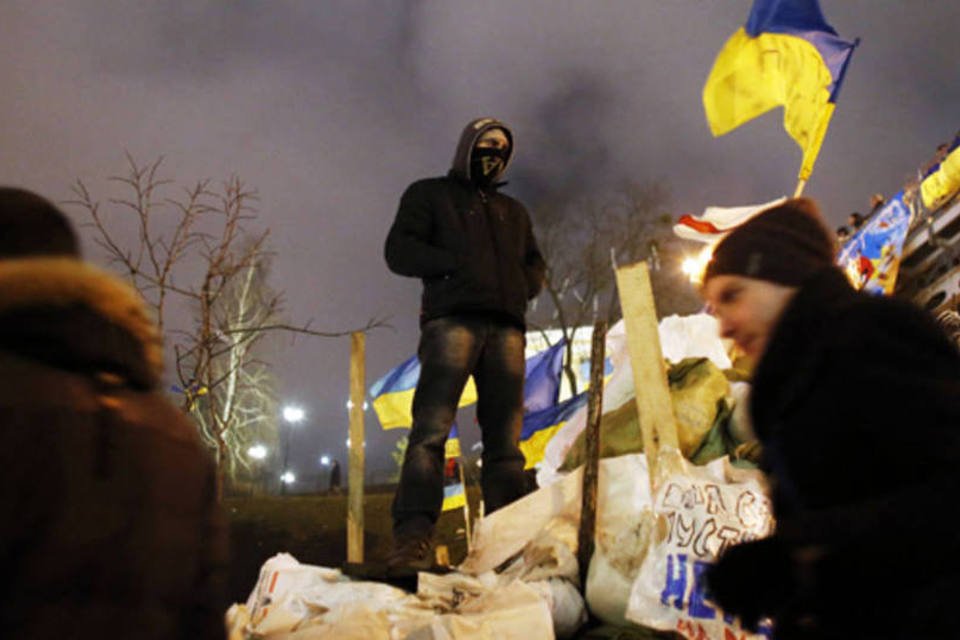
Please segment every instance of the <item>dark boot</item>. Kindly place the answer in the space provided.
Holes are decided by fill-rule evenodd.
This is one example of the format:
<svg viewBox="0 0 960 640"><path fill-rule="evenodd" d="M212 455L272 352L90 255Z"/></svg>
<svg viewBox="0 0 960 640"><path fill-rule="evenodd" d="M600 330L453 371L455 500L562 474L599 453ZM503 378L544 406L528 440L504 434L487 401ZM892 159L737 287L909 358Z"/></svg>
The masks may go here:
<svg viewBox="0 0 960 640"><path fill-rule="evenodd" d="M393 529L393 547L387 558L388 568L409 568L419 570L429 569L434 563L432 538L435 525L428 518L420 517L414 517L400 522L396 522Z"/></svg>
<svg viewBox="0 0 960 640"><path fill-rule="evenodd" d="M433 546L430 536L408 537L400 539L395 539L392 551L387 558L387 564L389 568L394 569L407 568L422 571L428 570L434 565Z"/></svg>

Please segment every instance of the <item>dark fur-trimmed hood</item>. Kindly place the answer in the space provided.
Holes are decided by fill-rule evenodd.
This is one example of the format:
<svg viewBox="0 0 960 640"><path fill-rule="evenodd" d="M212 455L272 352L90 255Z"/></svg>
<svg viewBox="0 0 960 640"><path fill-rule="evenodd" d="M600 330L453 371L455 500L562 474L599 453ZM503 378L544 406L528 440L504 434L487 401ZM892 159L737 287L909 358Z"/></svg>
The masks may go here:
<svg viewBox="0 0 960 640"><path fill-rule="evenodd" d="M31 258L0 261L0 349L26 358L38 360L56 367L89 374L108 372L121 376L135 388L153 388L158 384L163 370L162 342L155 323L142 298L133 288L111 275L91 265L69 258Z"/></svg>

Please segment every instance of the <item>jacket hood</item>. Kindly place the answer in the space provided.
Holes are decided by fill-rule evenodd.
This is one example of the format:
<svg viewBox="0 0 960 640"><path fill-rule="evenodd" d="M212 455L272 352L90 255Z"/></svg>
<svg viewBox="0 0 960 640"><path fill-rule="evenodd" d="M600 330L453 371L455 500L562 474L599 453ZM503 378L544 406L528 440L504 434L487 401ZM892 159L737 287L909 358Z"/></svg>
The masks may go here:
<svg viewBox="0 0 960 640"><path fill-rule="evenodd" d="M0 261L0 349L57 367L87 374L106 372L121 376L132 386L144 389L153 388L159 383L163 367L163 353L161 337L141 296L129 285L93 266L72 258L27 258Z"/></svg>
<svg viewBox="0 0 960 640"><path fill-rule="evenodd" d="M497 127L505 132L509 143L508 153L504 163L503 174L507 169L514 153L514 141L511 129L502 122L494 118L485 117L472 120L463 128L456 150L451 171L457 176L467 181L471 181L470 170L470 156L477 141L484 132Z"/></svg>

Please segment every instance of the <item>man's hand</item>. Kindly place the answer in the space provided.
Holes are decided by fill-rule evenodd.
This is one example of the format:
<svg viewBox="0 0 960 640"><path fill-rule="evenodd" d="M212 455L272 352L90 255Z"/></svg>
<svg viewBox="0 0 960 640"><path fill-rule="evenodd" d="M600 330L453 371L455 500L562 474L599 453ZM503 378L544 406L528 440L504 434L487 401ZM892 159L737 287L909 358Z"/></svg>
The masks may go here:
<svg viewBox="0 0 960 640"><path fill-rule="evenodd" d="M710 597L727 613L738 615L746 628L755 630L760 619L773 615L795 595L796 583L793 563L787 550L779 538L774 536L760 540L731 546L705 574Z"/></svg>

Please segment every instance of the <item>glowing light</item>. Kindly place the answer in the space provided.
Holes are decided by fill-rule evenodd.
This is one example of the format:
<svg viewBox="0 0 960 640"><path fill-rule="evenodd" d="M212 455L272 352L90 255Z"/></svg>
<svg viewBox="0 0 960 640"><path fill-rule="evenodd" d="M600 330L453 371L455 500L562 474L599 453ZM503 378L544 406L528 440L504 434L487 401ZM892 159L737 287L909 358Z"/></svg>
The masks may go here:
<svg viewBox="0 0 960 640"><path fill-rule="evenodd" d="M330 457L327 455L322 455L319 460L320 464L324 466L328 466L330 463Z"/></svg>
<svg viewBox="0 0 960 640"><path fill-rule="evenodd" d="M346 407L349 411L350 410L354 407L352 400L348 399L346 403ZM367 401L365 400L363 403L362 410L365 411L367 410L369 406Z"/></svg>
<svg viewBox="0 0 960 640"><path fill-rule="evenodd" d="M281 482L288 485L293 484L296 480L296 476L293 472L288 470L283 473L280 477Z"/></svg>
<svg viewBox="0 0 960 640"><path fill-rule="evenodd" d="M268 450L263 444L257 444L250 447L247 452L250 457L257 460L263 460L267 456Z"/></svg>
<svg viewBox="0 0 960 640"><path fill-rule="evenodd" d="M282 413L283 419L288 422L294 424L302 421L305 417L305 412L301 407L290 405L283 407Z"/></svg>
<svg viewBox="0 0 960 640"><path fill-rule="evenodd" d="M713 244L706 244L696 256L689 256L682 261L681 268L682 272L688 276L691 282L695 284L701 284L706 267L712 257L714 246Z"/></svg>

